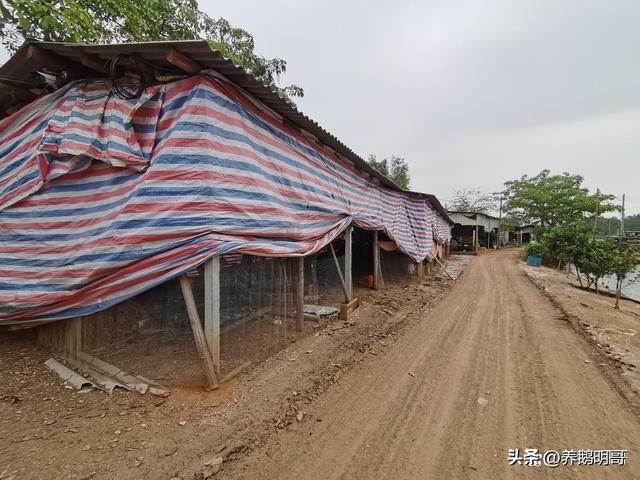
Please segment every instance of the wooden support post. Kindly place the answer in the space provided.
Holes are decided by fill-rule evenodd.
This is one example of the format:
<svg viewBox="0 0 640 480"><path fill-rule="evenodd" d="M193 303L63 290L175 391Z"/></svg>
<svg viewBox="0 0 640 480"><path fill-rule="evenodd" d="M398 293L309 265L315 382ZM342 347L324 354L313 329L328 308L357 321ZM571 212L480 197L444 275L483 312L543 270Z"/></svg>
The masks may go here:
<svg viewBox="0 0 640 480"><path fill-rule="evenodd" d="M352 266L352 238L353 226L349 225L346 229L345 236L345 263L344 267L345 271L345 283L348 297L347 302L351 302L353 295Z"/></svg>
<svg viewBox="0 0 640 480"><path fill-rule="evenodd" d="M297 330L302 331L304 327L304 257L298 257L298 273L297 280L296 305L296 316L297 314L296 322Z"/></svg>
<svg viewBox="0 0 640 480"><path fill-rule="evenodd" d="M217 375L219 375L221 367L220 352L220 256L215 256L207 261L204 266L204 284L205 290L204 319L204 332L207 344Z"/></svg>
<svg viewBox="0 0 640 480"><path fill-rule="evenodd" d="M376 290L380 288L380 276L379 274L380 270L380 255L378 235L379 237L378 230L374 231L373 246L373 286Z"/></svg>
<svg viewBox="0 0 640 480"><path fill-rule="evenodd" d="M417 262L417 267L416 272L417 270L417 275L418 281L422 281L424 278L424 263L422 260L421 262Z"/></svg>
<svg viewBox="0 0 640 480"><path fill-rule="evenodd" d="M82 317L73 317L65 320L64 345L64 356L72 360L76 360L81 349L82 345Z"/></svg>
<svg viewBox="0 0 640 480"><path fill-rule="evenodd" d="M349 295L347 287L336 255L332 243L329 243L330 250L332 254L339 278L345 297L345 302L349 303Z"/></svg>
<svg viewBox="0 0 640 480"><path fill-rule="evenodd" d="M283 285L282 295L283 301L283 332L286 336L286 330L288 323L288 291L287 258L282 258Z"/></svg>
<svg viewBox="0 0 640 480"><path fill-rule="evenodd" d="M434 256L435 261L439 264L442 269L451 280L455 280L455 278L446 270L444 266L437 257L438 256Z"/></svg>
<svg viewBox="0 0 640 480"><path fill-rule="evenodd" d="M185 302L196 345L199 355L202 360L207 380L207 386L209 390L217 389L218 385L216 370L205 339L205 335L200 320L196 304L188 277L185 273L179 277L179 281Z"/></svg>

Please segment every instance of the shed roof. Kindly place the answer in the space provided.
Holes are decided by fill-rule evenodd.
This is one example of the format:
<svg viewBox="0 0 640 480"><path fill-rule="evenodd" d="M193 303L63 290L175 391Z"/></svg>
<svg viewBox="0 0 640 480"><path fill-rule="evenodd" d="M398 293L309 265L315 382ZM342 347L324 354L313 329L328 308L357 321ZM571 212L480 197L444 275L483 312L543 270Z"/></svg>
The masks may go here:
<svg viewBox="0 0 640 480"><path fill-rule="evenodd" d="M284 99L272 88L265 85L218 51L211 48L207 40L164 41L114 44L82 44L28 40L18 50L0 69L0 117L12 104L31 95L28 88L34 85L34 72L47 67L53 71L69 70L73 78L103 77L99 67L117 55L129 55L134 54L155 65L167 68L175 68L167 59L167 52L173 49L194 62L203 69L212 69L220 73L252 96L259 100L282 118L283 122L297 130L310 133L320 142L351 162L359 169L379 181L382 185L393 190L405 192L426 198L437 213L451 225L453 224L446 211L434 195L404 190L387 177L374 170L369 164L333 135L324 129L316 122L298 110L294 104Z"/></svg>
<svg viewBox="0 0 640 480"><path fill-rule="evenodd" d="M488 214L480 212L463 211L453 210L448 210L448 214L458 214L466 216L469 218L475 218L476 215L478 215L497 220L501 219L500 218L493 215Z"/></svg>

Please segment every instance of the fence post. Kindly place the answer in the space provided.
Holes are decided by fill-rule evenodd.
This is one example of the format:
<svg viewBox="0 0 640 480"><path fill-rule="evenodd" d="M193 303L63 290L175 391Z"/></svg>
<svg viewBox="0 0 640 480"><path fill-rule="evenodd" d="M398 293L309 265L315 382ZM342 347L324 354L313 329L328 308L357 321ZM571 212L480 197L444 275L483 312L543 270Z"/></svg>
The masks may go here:
<svg viewBox="0 0 640 480"><path fill-rule="evenodd" d="M298 282L296 296L296 309L297 319L296 323L298 331L302 331L304 327L304 257L298 257Z"/></svg>
<svg viewBox="0 0 640 480"><path fill-rule="evenodd" d="M380 254L378 240L379 235L377 230L375 230L373 240L373 286L375 290L379 289L379 282L380 260Z"/></svg>
<svg viewBox="0 0 640 480"><path fill-rule="evenodd" d="M208 348L217 373L219 376L221 367L220 356L220 256L215 256L206 261L204 268L204 289L205 293L204 314L204 332Z"/></svg>
<svg viewBox="0 0 640 480"><path fill-rule="evenodd" d="M346 230L345 237L345 281L348 299L347 302L351 302L353 295L352 268L352 238L353 226L349 225Z"/></svg>
<svg viewBox="0 0 640 480"><path fill-rule="evenodd" d="M186 274L179 276L179 281L187 309L189 318L198 352L202 360L207 380L207 386L210 391L218 387L216 368L213 362L211 354L208 348L203 329L200 320L197 307L190 284L189 280Z"/></svg>

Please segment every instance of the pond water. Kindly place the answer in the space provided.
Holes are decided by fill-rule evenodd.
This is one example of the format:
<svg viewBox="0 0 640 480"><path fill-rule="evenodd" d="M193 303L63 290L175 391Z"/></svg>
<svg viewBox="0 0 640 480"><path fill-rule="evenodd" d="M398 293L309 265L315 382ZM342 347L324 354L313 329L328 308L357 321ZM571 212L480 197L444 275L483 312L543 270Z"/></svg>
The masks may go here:
<svg viewBox="0 0 640 480"><path fill-rule="evenodd" d="M640 301L640 268L628 275L623 284L622 293L625 297ZM609 288L611 292L615 292L616 284L615 276L606 278L600 283ZM575 276L575 268L572 264L570 268L571 273Z"/></svg>
<svg viewBox="0 0 640 480"><path fill-rule="evenodd" d="M640 301L640 268L633 273L628 276L623 283L622 294L627 297L636 300ZM616 282L615 277L609 277L603 283L607 286L613 291L615 291Z"/></svg>

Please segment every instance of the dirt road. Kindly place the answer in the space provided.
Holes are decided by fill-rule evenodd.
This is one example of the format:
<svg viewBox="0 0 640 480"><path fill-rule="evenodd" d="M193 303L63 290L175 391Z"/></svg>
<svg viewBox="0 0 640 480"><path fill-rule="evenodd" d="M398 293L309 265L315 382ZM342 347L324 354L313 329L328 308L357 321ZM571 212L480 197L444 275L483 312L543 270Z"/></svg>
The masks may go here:
<svg viewBox="0 0 640 480"><path fill-rule="evenodd" d="M606 378L609 374L588 342L578 335L550 302L522 273L516 262L518 251L502 251L477 257L444 300L383 353L350 372L307 409L307 418L267 440L266 445L224 469L225 478L397 479L598 478L640 478L640 421ZM556 469L507 464L508 448L549 450L580 449L627 449L627 466L561 466Z"/></svg>

